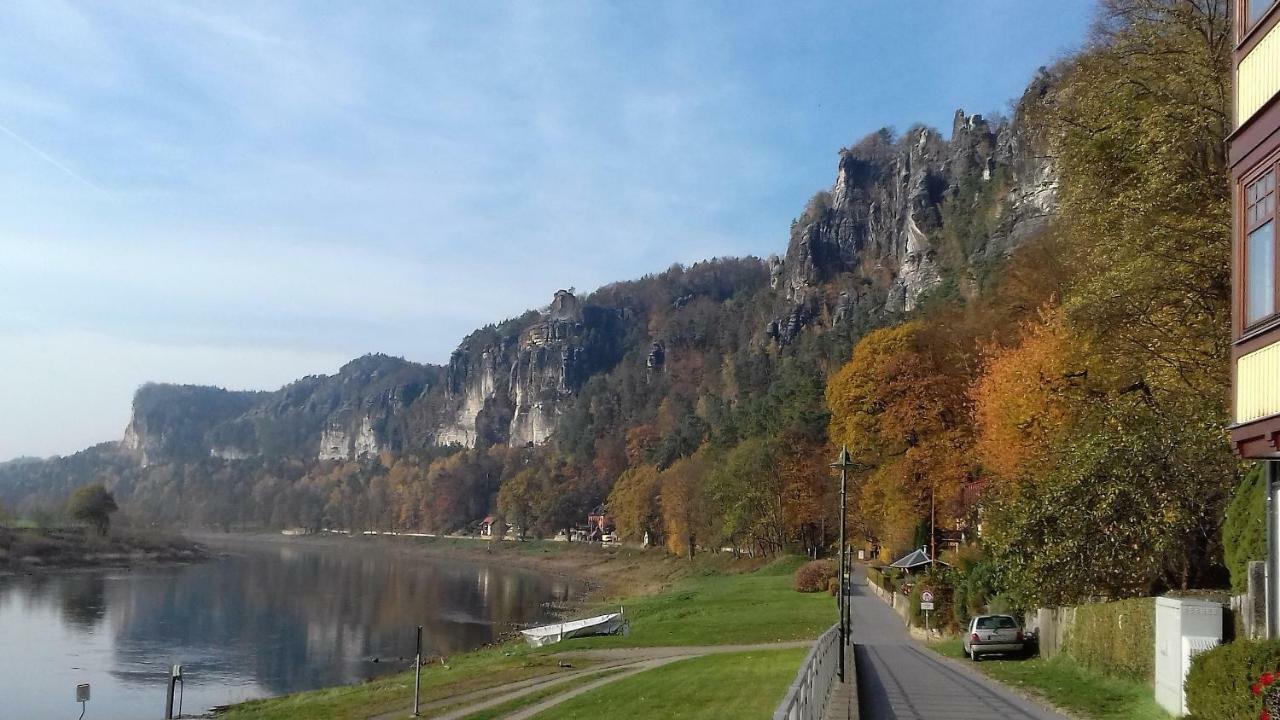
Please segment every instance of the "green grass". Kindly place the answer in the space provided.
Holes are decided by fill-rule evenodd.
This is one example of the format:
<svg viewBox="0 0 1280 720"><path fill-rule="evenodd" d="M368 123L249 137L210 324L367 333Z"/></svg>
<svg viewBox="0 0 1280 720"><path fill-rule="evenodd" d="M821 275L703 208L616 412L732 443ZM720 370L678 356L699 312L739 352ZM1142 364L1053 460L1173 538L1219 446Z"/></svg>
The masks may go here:
<svg viewBox="0 0 1280 720"><path fill-rule="evenodd" d="M1037 658L1025 659L986 658L973 666L1003 683L1041 697L1054 705L1091 720L1167 720L1171 717L1155 702L1152 688L1144 683L1106 676L1089 671L1066 655L1059 655L1049 660ZM930 645L934 651L951 658L964 659L961 639L953 639Z"/></svg>
<svg viewBox="0 0 1280 720"><path fill-rule="evenodd" d="M837 620L835 599L826 593L800 594L792 588L792 574L803 558L783 558L749 574L694 577L679 581L668 591L657 595L621 600L632 628L630 635L570 640L561 645L566 649L589 647L626 647L735 644L776 642L813 639ZM611 606L601 606L599 610L608 611Z"/></svg>
<svg viewBox="0 0 1280 720"><path fill-rule="evenodd" d="M716 654L672 663L610 684L599 689L579 695L536 716L534 720L597 720L603 717L625 717L631 720L664 719L678 717L683 720L768 719L785 694L807 652L802 648L795 649Z"/></svg>
<svg viewBox="0 0 1280 720"><path fill-rule="evenodd" d="M466 716L462 720L493 720L533 705L546 699L614 675L625 672L625 668L616 668L580 677L564 682L557 683L552 686Z"/></svg>
<svg viewBox="0 0 1280 720"><path fill-rule="evenodd" d="M691 570L703 573L677 580L668 591L652 596L630 598L600 606L591 612L608 610L622 604L631 623L631 635L574 639L533 651L519 642L450 658L450 671L434 666L423 669L423 702L557 672L557 654L585 648L747 644L814 639L837 619L834 598L824 593L804 594L792 590L792 574L803 558L783 558L748 574L722 574L712 566L696 566ZM404 673L357 685L337 687L234 705L220 720L287 720L318 718L353 720L409 706L413 674ZM754 708L767 716L795 674L807 650L778 655L771 677L781 684L777 696ZM734 682L739 670L721 661L709 664L709 670L670 691L673 698L705 681L709 693L727 681ZM661 686L655 686L648 696L656 702L667 702ZM658 671L654 670L618 683L629 683ZM574 659L574 664L582 668L582 659Z"/></svg>
<svg viewBox="0 0 1280 720"><path fill-rule="evenodd" d="M218 716L220 720L292 720L323 718L334 720L358 719L411 706L414 675L409 671L358 684L328 688L238 704ZM422 673L422 702L426 703L464 693L489 688L496 688L525 679L557 673L559 660L546 651L534 651L524 647L513 645L488 649L451 657L447 669L437 665L424 666ZM585 662L575 660L575 665L584 666Z"/></svg>

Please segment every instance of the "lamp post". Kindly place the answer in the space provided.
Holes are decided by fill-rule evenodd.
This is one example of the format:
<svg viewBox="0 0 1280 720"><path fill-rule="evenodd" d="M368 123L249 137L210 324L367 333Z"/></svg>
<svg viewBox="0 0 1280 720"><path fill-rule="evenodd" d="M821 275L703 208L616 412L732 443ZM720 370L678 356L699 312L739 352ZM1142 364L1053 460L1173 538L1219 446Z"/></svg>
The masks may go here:
<svg viewBox="0 0 1280 720"><path fill-rule="evenodd" d="M859 465L851 460L846 444L842 446L841 450L835 462L831 463L830 467L840 469L840 497L839 542L838 597L840 643L839 666L839 676L842 683L846 681L845 652L849 639L848 603L846 581L846 516L847 476L849 469Z"/></svg>

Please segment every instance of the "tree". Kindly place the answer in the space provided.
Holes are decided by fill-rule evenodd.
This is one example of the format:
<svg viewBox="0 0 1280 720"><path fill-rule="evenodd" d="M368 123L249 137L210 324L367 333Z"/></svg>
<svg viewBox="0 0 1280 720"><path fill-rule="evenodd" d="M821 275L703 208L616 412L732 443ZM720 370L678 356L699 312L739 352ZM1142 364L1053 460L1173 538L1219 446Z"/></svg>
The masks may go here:
<svg viewBox="0 0 1280 720"><path fill-rule="evenodd" d="M699 541L709 541L711 533L711 522L708 504L703 485L708 471L705 452L699 452L690 457L680 459L661 473L658 479L663 526L668 550L673 554L686 556L692 560Z"/></svg>
<svg viewBox="0 0 1280 720"><path fill-rule="evenodd" d="M1001 584L1028 607L1038 604L1070 604L1091 597L1119 598L1146 595L1166 589L1212 586L1220 552L1219 525L1226 489L1205 479L1232 475L1234 460L1228 455L1206 454L1206 440L1200 427L1170 424L1171 418L1151 414L1141 401L1118 400L1094 404L1099 412L1078 424L1055 451L1044 477L1021 488L1015 498L999 498L992 505L984 536ZM1206 458L1216 458L1217 466L1205 465Z"/></svg>
<svg viewBox="0 0 1280 720"><path fill-rule="evenodd" d="M658 474L657 469L650 465L642 465L626 470L619 478L608 498L607 505L614 522L618 536L626 540L639 541L648 533L656 535L658 520L657 504Z"/></svg>
<svg viewBox="0 0 1280 720"><path fill-rule="evenodd" d="M71 497L68 502L67 509L68 513L73 519L90 524L97 530L100 535L106 535L109 529L111 514L117 511L118 507L112 494L100 483L94 483L80 488Z"/></svg>
<svg viewBox="0 0 1280 720"><path fill-rule="evenodd" d="M1007 488L1034 469L1043 467L1048 454L1071 417L1075 391L1088 376L1083 340L1074 336L1068 328L1061 309L1046 305L1034 320L1023 323L1018 341L1008 347L993 342L985 348L982 372L970 391L974 406L974 420L976 427L975 450L985 472Z"/></svg>

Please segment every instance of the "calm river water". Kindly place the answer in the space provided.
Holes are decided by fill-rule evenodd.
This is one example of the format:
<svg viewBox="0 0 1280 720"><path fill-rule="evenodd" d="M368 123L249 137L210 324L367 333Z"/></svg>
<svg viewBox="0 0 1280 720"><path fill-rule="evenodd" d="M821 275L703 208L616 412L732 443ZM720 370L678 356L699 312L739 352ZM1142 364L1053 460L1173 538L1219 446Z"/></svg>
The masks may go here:
<svg viewBox="0 0 1280 720"><path fill-rule="evenodd" d="M543 603L569 599L582 589L574 583L514 568L417 557L360 546L365 549L305 543L213 545L223 556L199 565L0 578L0 720L76 719L81 707L74 700L77 683L92 684L85 720L144 720L163 717L165 690L170 664L182 663L186 672L184 712L191 713L243 700L357 681L408 667L415 625L423 624L427 653L449 655L487 644L514 626L551 620Z"/></svg>

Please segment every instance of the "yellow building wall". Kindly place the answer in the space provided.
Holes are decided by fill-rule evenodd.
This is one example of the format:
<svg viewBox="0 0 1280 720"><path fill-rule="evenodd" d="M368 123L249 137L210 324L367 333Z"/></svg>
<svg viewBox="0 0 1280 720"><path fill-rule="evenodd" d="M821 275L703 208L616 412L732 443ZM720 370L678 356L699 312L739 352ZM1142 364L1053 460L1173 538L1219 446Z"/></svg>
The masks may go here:
<svg viewBox="0 0 1280 720"><path fill-rule="evenodd" d="M1276 343L1239 357L1237 364L1235 418L1238 423L1248 422L1276 414L1280 414L1280 343Z"/></svg>
<svg viewBox="0 0 1280 720"><path fill-rule="evenodd" d="M1236 125L1241 125L1261 109L1264 104L1280 91L1280 24L1269 31L1239 64L1236 86Z"/></svg>

